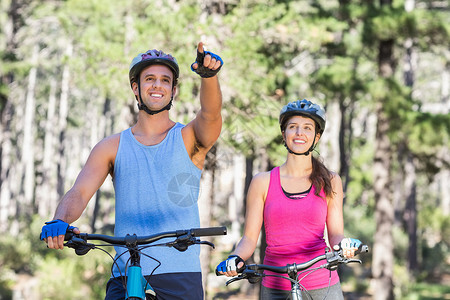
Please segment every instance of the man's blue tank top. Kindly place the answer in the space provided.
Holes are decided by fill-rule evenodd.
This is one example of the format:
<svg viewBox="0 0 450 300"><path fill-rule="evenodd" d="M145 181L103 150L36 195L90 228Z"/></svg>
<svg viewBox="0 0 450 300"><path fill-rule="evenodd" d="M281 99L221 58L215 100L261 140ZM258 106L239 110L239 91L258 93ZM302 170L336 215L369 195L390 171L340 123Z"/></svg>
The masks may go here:
<svg viewBox="0 0 450 300"><path fill-rule="evenodd" d="M162 232L200 227L199 215L197 202L199 193L201 170L192 163L184 144L181 132L184 125L177 123L174 127L170 129L166 137L159 144L148 146L142 144L135 139L130 128L121 133L119 145L114 165L115 211L115 236L135 235L144 236ZM200 272L199 245L193 245L184 252L180 252L173 248L157 246L148 248L142 251L146 254L141 256L141 264L144 275L180 272ZM118 266L114 264L113 272L114 276L124 276L129 257L128 253L121 255L127 251L120 247L115 247ZM158 243L174 239L162 239Z"/></svg>

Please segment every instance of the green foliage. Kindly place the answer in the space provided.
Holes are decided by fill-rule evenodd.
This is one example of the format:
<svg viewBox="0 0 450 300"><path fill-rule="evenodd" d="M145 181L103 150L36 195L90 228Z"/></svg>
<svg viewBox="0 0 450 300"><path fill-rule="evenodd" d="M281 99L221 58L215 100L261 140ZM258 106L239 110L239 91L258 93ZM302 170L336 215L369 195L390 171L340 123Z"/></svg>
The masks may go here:
<svg viewBox="0 0 450 300"><path fill-rule="evenodd" d="M399 21L403 19L403 14L405 14L405 10L401 7L396 8L388 5L383 5L377 12L377 13L371 21L370 27L373 31L373 35L374 41L385 40L391 40L395 39L400 36L400 32L404 26Z"/></svg>
<svg viewBox="0 0 450 300"><path fill-rule="evenodd" d="M429 49L430 45L444 45L449 43L450 39L450 26L448 20L448 16L443 12L436 11L432 12L423 10L415 10L412 14L411 18L409 18L413 20L408 20L409 22L414 23L415 28L411 30L411 36L416 38L417 44L421 49Z"/></svg>
<svg viewBox="0 0 450 300"><path fill-rule="evenodd" d="M409 126L408 131L410 147L415 154L419 156L423 155L427 156L431 156L435 154L443 147L449 148L450 144L450 116L447 114L435 114L415 112L411 114L410 121L410 125L414 124L414 126Z"/></svg>
<svg viewBox="0 0 450 300"><path fill-rule="evenodd" d="M361 240L370 247L373 245L373 237L375 230L375 221L371 218L367 218L366 215L371 215L369 207L362 205L358 205L346 204L344 208L345 214L345 236L357 238Z"/></svg>
<svg viewBox="0 0 450 300"><path fill-rule="evenodd" d="M408 282L410 283L405 283L406 287L402 290L401 295L397 298L401 300L436 300L447 299L450 295L450 286L443 284L438 284L427 282L422 282L416 283Z"/></svg>
<svg viewBox="0 0 450 300"><path fill-rule="evenodd" d="M366 16L368 19L364 26L363 37L366 44L372 46L376 46L375 42L382 40L394 40L400 45L408 38L413 38L416 44L423 49L429 48L432 45L440 45L448 43L450 34L448 22L448 16L442 12L417 8L410 12L405 11L402 1L393 6L385 5L378 7L373 7L367 6Z"/></svg>
<svg viewBox="0 0 450 300"><path fill-rule="evenodd" d="M64 257L58 259L51 255L43 257L36 273L40 280L40 293L46 297L45 299L99 299L104 298L106 283L110 276L105 254L93 251L87 255L82 257L77 256L71 249L64 249L65 254Z"/></svg>
<svg viewBox="0 0 450 300"><path fill-rule="evenodd" d="M99 299L104 297L106 282L110 276L110 266L112 261L105 253L98 251L92 251L86 256L77 256L72 249L66 248L62 250L51 250L47 248L45 243L39 240L39 235L43 224L41 218L35 217L28 227L22 228L20 235L1 235L0 240L0 263L2 270L0 277L0 298L12 295L12 289L17 283L17 276L12 274L21 274L34 275L39 279L38 284L40 294L45 295L45 299Z"/></svg>

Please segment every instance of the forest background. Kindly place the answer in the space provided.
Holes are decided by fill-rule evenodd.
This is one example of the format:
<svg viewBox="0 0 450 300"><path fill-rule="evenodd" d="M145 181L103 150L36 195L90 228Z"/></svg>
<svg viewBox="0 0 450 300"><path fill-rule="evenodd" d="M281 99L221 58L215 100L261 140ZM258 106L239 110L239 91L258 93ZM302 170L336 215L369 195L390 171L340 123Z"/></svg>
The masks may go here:
<svg viewBox="0 0 450 300"><path fill-rule="evenodd" d="M211 240L217 245L215 250L202 250L206 299L256 299L259 287L242 281L225 288L225 279L213 275L214 267L229 253L242 234L246 192L252 176L280 164L286 156L279 131L278 116L281 107L289 101L306 98L322 104L326 108L328 119L326 130L315 155L323 157L328 167L339 173L343 180L345 195L344 211L346 235L359 238L370 246L370 254L361 255L362 266L344 266L340 271L346 299L450 299L450 156L449 149L450 115L450 1L420 0L321 0L164 0L68 1L0 0L0 7L0 127L0 299L102 299L111 261L105 254L95 252L79 258L71 250L49 251L38 238L43 222L50 220L61 196L71 186L94 144L107 135L119 132L131 125L136 115L135 101L128 82L128 66L135 54L154 48L173 54L180 64L181 78L171 117L183 123L191 120L199 107L199 79L189 68L195 57L196 45L202 39L212 51L222 56L225 64L219 75L222 87L224 124L221 136L209 154L203 175L199 202L203 226L227 225L229 235ZM107 179L100 191L93 197L84 215L75 225L85 232L111 233L114 223L114 197L111 180ZM264 239L252 260L258 262L263 258Z"/></svg>

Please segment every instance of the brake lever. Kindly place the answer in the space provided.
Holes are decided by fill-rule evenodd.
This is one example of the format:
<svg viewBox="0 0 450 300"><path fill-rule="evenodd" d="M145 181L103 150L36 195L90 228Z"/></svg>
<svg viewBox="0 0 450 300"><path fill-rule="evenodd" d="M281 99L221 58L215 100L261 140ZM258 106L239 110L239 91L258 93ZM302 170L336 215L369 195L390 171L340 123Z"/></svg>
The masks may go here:
<svg viewBox="0 0 450 300"><path fill-rule="evenodd" d="M207 241L203 241L197 240L196 244L202 244L207 245L213 248L214 249L215 249L215 245L211 242Z"/></svg>
<svg viewBox="0 0 450 300"><path fill-rule="evenodd" d="M231 279L226 282L226 286L236 281L246 279L252 284L260 282L262 278L263 274L257 272L257 271L246 269L245 272L242 273L235 277Z"/></svg>
<svg viewBox="0 0 450 300"><path fill-rule="evenodd" d="M342 254L342 250L338 251L326 251L326 261L327 261L324 265L327 269L332 270L330 271L336 270L339 264L344 262L346 260L340 255Z"/></svg>
<svg viewBox="0 0 450 300"><path fill-rule="evenodd" d="M201 241L201 240L190 235L185 235L178 238L173 242L167 245L172 246L179 251L182 252L186 251L189 246L195 244L204 244L209 246L215 249L215 245L212 243L208 241Z"/></svg>
<svg viewBox="0 0 450 300"><path fill-rule="evenodd" d="M362 261L358 259L344 259L344 261L342 261L346 264L351 263L357 263L362 264Z"/></svg>
<svg viewBox="0 0 450 300"><path fill-rule="evenodd" d="M76 236L72 236L72 238L65 243L64 242L64 246L74 249L76 254L80 256L83 255L87 254L90 250L95 248L94 244L87 243L87 241L83 239Z"/></svg>
<svg viewBox="0 0 450 300"><path fill-rule="evenodd" d="M226 286L227 286L232 283L236 281L242 280L247 278L244 277L244 274L241 274L237 276L232 278L226 282Z"/></svg>

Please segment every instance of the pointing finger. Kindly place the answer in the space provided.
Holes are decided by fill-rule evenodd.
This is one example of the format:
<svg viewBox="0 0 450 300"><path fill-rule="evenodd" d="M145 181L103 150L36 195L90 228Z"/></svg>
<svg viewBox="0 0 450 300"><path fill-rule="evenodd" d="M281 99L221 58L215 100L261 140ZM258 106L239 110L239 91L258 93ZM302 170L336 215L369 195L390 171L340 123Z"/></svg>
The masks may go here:
<svg viewBox="0 0 450 300"><path fill-rule="evenodd" d="M201 53L205 52L204 51L203 46L203 42L199 42L198 45L197 51Z"/></svg>

